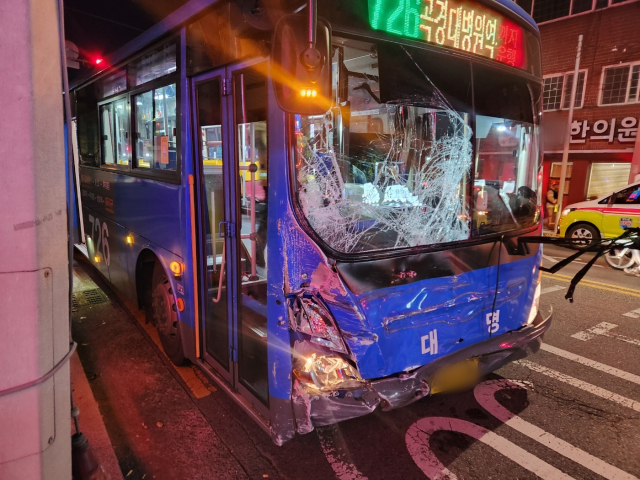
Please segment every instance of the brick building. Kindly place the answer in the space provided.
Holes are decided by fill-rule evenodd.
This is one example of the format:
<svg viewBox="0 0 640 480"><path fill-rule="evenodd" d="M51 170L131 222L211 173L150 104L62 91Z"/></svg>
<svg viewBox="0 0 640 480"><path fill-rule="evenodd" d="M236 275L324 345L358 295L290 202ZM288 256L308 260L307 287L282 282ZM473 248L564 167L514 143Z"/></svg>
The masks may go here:
<svg viewBox="0 0 640 480"><path fill-rule="evenodd" d="M601 196L629 183L640 173L640 141L636 141L640 114L640 0L517 0L518 4L533 16L539 25L542 42L542 59L544 79L543 106L544 158L544 188L545 193L550 178L559 178L565 128L567 120L578 36L584 35L573 122L567 177L564 205Z"/></svg>

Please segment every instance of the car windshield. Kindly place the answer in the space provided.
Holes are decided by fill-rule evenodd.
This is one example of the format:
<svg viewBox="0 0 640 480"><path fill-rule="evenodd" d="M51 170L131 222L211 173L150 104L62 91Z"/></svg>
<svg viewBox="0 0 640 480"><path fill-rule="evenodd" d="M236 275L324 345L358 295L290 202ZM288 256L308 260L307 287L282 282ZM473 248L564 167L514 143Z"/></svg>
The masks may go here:
<svg viewBox="0 0 640 480"><path fill-rule="evenodd" d="M333 37L333 107L323 115L313 116L297 115L295 125L297 144L295 164L298 202L311 228L331 248L343 253L351 253L422 246L466 240L478 236L535 225L539 218L537 189L538 159L538 128L534 123L534 88L517 76L495 72L490 68L472 68L470 62L446 55L394 45L376 44Z"/></svg>

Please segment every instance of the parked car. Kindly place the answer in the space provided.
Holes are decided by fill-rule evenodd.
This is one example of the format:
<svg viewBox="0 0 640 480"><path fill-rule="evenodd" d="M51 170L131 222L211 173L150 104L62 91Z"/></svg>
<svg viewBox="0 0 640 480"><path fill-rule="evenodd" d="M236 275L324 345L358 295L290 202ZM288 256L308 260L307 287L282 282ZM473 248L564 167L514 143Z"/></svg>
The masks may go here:
<svg viewBox="0 0 640 480"><path fill-rule="evenodd" d="M635 227L640 227L640 183L634 183L609 195L593 200L572 204L563 209L559 225L559 234L569 239L582 239L585 246L601 238L613 238L621 235L626 228Z"/></svg>

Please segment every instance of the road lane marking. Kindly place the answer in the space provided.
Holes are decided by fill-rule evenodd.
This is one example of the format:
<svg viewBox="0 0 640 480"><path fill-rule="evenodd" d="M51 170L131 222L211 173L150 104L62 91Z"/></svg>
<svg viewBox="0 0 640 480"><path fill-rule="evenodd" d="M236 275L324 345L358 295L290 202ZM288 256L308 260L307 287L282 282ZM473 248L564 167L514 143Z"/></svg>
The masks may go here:
<svg viewBox="0 0 640 480"><path fill-rule="evenodd" d="M610 284L602 283L598 283L587 281L583 279L578 285L584 286L588 287L612 292L626 295L634 297L640 298L640 291L636 290L627 289ZM552 274L542 273L543 278L552 279L563 282L570 283L572 277L567 278L559 277L558 278L558 274Z"/></svg>
<svg viewBox="0 0 640 480"><path fill-rule="evenodd" d="M525 360L519 360L514 363L527 367L531 370L542 374L590 393L594 395L626 407L640 413L640 402L630 399L570 376L535 363Z"/></svg>
<svg viewBox="0 0 640 480"><path fill-rule="evenodd" d="M633 318L640 318L640 308L637 309L623 314L623 316L625 316Z"/></svg>
<svg viewBox="0 0 640 480"><path fill-rule="evenodd" d="M598 335L616 339L628 343L635 345L640 346L640 340L639 340L619 334L611 333L610 330L618 326L616 324L612 324L605 322L599 324L584 331L571 335L572 338L574 338L585 341L590 340Z"/></svg>
<svg viewBox="0 0 640 480"><path fill-rule="evenodd" d="M548 352L583 365L588 366L597 370L640 385L640 376L620 370L616 368L581 356L558 348L548 344L543 343L541 349Z"/></svg>
<svg viewBox="0 0 640 480"><path fill-rule="evenodd" d="M543 254L543 258L547 260L552 262L557 263L560 261L565 259L564 257L562 258L557 258L548 256ZM571 263L582 264L586 264L586 262L584 262L577 260L575 260ZM602 266L603 265L594 264L593 267L597 267L601 268Z"/></svg>
<svg viewBox="0 0 640 480"><path fill-rule="evenodd" d="M605 322L603 322L593 327L587 329L587 330L579 332L575 334L571 335L571 337L577 339L585 341L590 340L597 335L604 335L608 333L613 328L617 327L617 325Z"/></svg>
<svg viewBox="0 0 640 480"><path fill-rule="evenodd" d="M613 288L617 290L622 290L631 293L640 294L640 290L628 287L621 286L588 279L584 279L579 283L585 283L608 287ZM557 273L551 274L543 272L543 276L544 275L550 278L556 278L561 279L572 280L575 276Z"/></svg>
<svg viewBox="0 0 640 480"><path fill-rule="evenodd" d="M429 441L432 434L438 431L451 431L461 433L474 438L493 448L506 457L543 479L556 480L567 480L573 478L495 433L487 429L470 422L460 419L444 417L427 417L419 420L410 426L405 435L405 442L408 450L416 464L430 480L446 479L457 480L456 475L443 465L429 446Z"/></svg>
<svg viewBox="0 0 640 480"><path fill-rule="evenodd" d="M556 286L551 286L543 289L541 290L540 295L544 295L545 294L554 292L559 290L563 290L567 287L559 285L554 285Z"/></svg>
<svg viewBox="0 0 640 480"><path fill-rule="evenodd" d="M315 428L320 442L321 448L328 462L339 480L368 480L353 464L349 458L348 449L344 448L344 440L340 432L338 425L335 424L320 428Z"/></svg>
<svg viewBox="0 0 640 480"><path fill-rule="evenodd" d="M485 410L508 426L582 466L608 479L625 480L637 479L638 478L576 447L515 415L497 401L494 394L498 391L505 389L524 389L524 387L508 380L490 380L477 385L474 390L475 399Z"/></svg>

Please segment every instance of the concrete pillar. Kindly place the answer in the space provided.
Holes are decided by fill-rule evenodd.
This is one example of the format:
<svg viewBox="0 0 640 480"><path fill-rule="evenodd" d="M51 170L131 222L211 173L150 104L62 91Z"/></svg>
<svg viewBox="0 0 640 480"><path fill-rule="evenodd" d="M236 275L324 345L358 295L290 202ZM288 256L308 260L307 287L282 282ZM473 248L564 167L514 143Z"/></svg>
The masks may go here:
<svg viewBox="0 0 640 480"><path fill-rule="evenodd" d="M69 333L67 229L62 90L56 0L0 1L0 31L3 37L0 52L0 218L0 480L42 479L71 479L70 377L68 363L64 363L54 376L38 385L6 395L1 393L41 378L63 359L69 350Z"/></svg>

